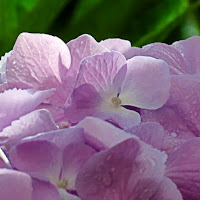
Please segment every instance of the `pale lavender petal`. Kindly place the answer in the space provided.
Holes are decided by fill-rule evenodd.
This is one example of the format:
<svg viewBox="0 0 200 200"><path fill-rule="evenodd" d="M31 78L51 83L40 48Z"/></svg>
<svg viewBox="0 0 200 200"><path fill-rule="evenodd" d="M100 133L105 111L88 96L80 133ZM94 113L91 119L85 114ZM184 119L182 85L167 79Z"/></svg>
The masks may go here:
<svg viewBox="0 0 200 200"><path fill-rule="evenodd" d="M93 86L89 84L83 84L74 90L71 96L69 104L71 104L69 106L65 108L65 117L67 120L68 121L72 123L76 123L83 119L84 117L93 115L97 110L102 100L101 96L99 94Z"/></svg>
<svg viewBox="0 0 200 200"><path fill-rule="evenodd" d="M146 122L148 123L143 123L139 125L133 126L133 127L126 130L127 132L135 135L139 137L140 139L148 144L152 145L151 146L160 150L162 149L163 145L164 138L166 134L163 128L159 123L153 122Z"/></svg>
<svg viewBox="0 0 200 200"><path fill-rule="evenodd" d="M129 138L137 138L137 137L126 132L121 129L118 128L109 123L97 118L91 117L86 117L86 118L77 124L76 127L79 127L84 128L85 134L86 139L88 144L95 148L95 149L100 150L108 148L113 146Z"/></svg>
<svg viewBox="0 0 200 200"><path fill-rule="evenodd" d="M3 129L3 130L0 134L0 144L4 144L11 146L18 143L21 139L28 136L32 136L42 132L52 131L58 129L50 114L48 110L43 109L41 110L36 110L30 113L19 118L19 120L13 121L10 126L7 127ZM7 141L5 141L5 137L8 137Z"/></svg>
<svg viewBox="0 0 200 200"><path fill-rule="evenodd" d="M138 140L131 138L117 145L112 148L98 153L91 157L88 161L83 167L78 176L76 182L76 187L80 198L90 200L97 200L126 199L149 199L156 191L163 178L165 167L164 163L166 158L161 152L155 150L151 147L145 144L140 143Z"/></svg>
<svg viewBox="0 0 200 200"><path fill-rule="evenodd" d="M104 112L104 119L114 122L115 124L119 126L123 129L127 129L139 124L140 124L141 120L140 114L132 110L129 110L123 107L119 106L118 108L113 109L109 109L109 107L104 107L103 114ZM97 117L99 116L97 115L96 115Z"/></svg>
<svg viewBox="0 0 200 200"><path fill-rule="evenodd" d="M54 91L54 89L39 91L33 89L23 90L11 89L13 90L8 90L3 93L0 93L0 105L2 105L0 108L0 131L7 126L11 124L12 121L18 119L22 116L32 111L47 98L48 98L53 95Z"/></svg>
<svg viewBox="0 0 200 200"><path fill-rule="evenodd" d="M0 158L0 168L7 168L8 166L7 165L1 157Z"/></svg>
<svg viewBox="0 0 200 200"><path fill-rule="evenodd" d="M153 196L153 197L150 198L150 200L183 200L182 196L179 190L178 190L176 185L168 178L164 177L164 178L157 191Z"/></svg>
<svg viewBox="0 0 200 200"><path fill-rule="evenodd" d="M53 143L62 150L68 145L75 142L79 143L84 143L86 142L83 134L83 130L82 128L78 128L72 127L74 128L69 128L53 131L48 132L40 133L34 136L24 138L23 142L24 141L47 141Z"/></svg>
<svg viewBox="0 0 200 200"><path fill-rule="evenodd" d="M43 181L35 179L33 179L33 187L32 200L60 200L60 196L58 191L56 187L50 183L48 182Z"/></svg>
<svg viewBox="0 0 200 200"><path fill-rule="evenodd" d="M198 36L194 36L185 40L178 41L173 43L172 46L173 47L179 51L179 52L183 57L184 58L187 65L187 70L186 72L190 74L199 74L200 72L200 59L199 55L200 49L200 37Z"/></svg>
<svg viewBox="0 0 200 200"><path fill-rule="evenodd" d="M65 192L67 191L61 188L59 189L58 189L60 196L60 200L82 200L77 196L73 195L67 192Z"/></svg>
<svg viewBox="0 0 200 200"><path fill-rule="evenodd" d="M1 57L0 64L0 84L4 83L5 81L6 83L6 71L7 59L10 55L12 51L9 52L5 54L5 55Z"/></svg>
<svg viewBox="0 0 200 200"><path fill-rule="evenodd" d="M31 195L32 197L32 182L30 176L29 176L26 174L25 173L12 170L4 169L0 169L0 196L2 200L13 200L11 199L20 200L32 200Z"/></svg>
<svg viewBox="0 0 200 200"><path fill-rule="evenodd" d="M113 91L113 87L112 89L114 79L116 75L121 68L122 66L126 64L126 60L124 56L120 53L116 52L106 52L105 54L99 55L94 56L84 59L81 65L81 66L77 81L76 86L77 87L85 83L87 83L93 85L96 90L101 94L103 93L101 92L106 92L112 95L113 94L117 95L118 91L118 87L116 91Z"/></svg>
<svg viewBox="0 0 200 200"><path fill-rule="evenodd" d="M116 38L110 38L112 39L108 39L101 41L100 40L100 44L104 46L110 50L112 50L120 52L123 54L124 54L131 48L131 44L130 41L122 39Z"/></svg>
<svg viewBox="0 0 200 200"><path fill-rule="evenodd" d="M169 155L166 165L167 167L166 176L170 178L178 187L182 194L184 199L187 200L199 200L200 198L200 194L199 190L200 186L200 138L194 138L189 140L178 148L175 152Z"/></svg>
<svg viewBox="0 0 200 200"><path fill-rule="evenodd" d="M87 145L83 143L79 143L75 142L76 143L72 143L66 146L63 152L63 163L62 174L61 179L67 180L67 189L70 190L76 190L75 185L75 183L77 175L87 160L96 152L94 149Z"/></svg>
<svg viewBox="0 0 200 200"><path fill-rule="evenodd" d="M169 97L170 81L169 69L167 64L164 61L148 57L137 56L127 61L127 74L123 84L120 96L119 96L122 101L122 105L130 105L141 108L152 109L157 109L161 107L165 104Z"/></svg>
<svg viewBox="0 0 200 200"><path fill-rule="evenodd" d="M9 157L11 161L11 164L16 168L22 171L24 171L30 173L32 177L41 178L39 179L45 180L49 180L53 182L57 182L59 178L60 173L62 164L62 155L61 151L55 144L45 141L31 141L29 142L25 142L16 146L16 147L12 148L9 153Z"/></svg>

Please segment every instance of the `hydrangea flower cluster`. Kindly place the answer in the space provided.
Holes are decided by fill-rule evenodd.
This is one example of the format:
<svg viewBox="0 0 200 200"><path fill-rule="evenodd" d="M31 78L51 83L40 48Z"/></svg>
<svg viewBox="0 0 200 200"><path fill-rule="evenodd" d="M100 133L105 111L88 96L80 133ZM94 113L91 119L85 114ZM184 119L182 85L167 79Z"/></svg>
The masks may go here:
<svg viewBox="0 0 200 200"><path fill-rule="evenodd" d="M123 200L200 200L200 109L199 105L200 99L200 37L194 37L168 45L161 43L154 43L140 48L132 47L129 41L118 39L109 39L99 42L89 35L82 35L66 44L59 38L44 34L21 33L18 38L12 50L1 58L0 69L0 199L8 200Z"/></svg>

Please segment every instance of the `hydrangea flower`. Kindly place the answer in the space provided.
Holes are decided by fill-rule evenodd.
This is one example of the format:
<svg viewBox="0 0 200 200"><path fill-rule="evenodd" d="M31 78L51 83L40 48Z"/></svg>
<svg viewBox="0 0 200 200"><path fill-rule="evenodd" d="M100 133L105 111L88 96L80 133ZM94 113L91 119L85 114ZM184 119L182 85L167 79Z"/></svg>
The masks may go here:
<svg viewBox="0 0 200 200"><path fill-rule="evenodd" d="M128 128L140 123L140 115L133 110L128 109L131 107L135 107L149 109L158 109L164 105L168 98L170 86L170 81L168 67L165 62L148 57L135 57L127 61L126 60L123 55L117 52L107 52L102 54L89 57L83 60L78 75L75 87L67 106L65 110L65 115L68 120L73 123L76 123L87 116L95 116L106 120L110 120L116 124L123 128Z"/></svg>
<svg viewBox="0 0 200 200"><path fill-rule="evenodd" d="M70 128L68 129L59 130L48 133L39 134L35 136L27 138L19 144L12 148L9 152L9 156L12 166L18 170L26 172L30 174L33 179L37 182L37 188L38 198L35 199L40 199L43 192L43 188L41 185L49 184L51 187L46 189L45 194L49 190L53 192L58 195L53 199L57 200L61 199L65 200L71 199L78 200L79 198L75 196L71 195L66 191L72 192L76 192L75 183L76 177L78 173L84 164L96 151L92 148L85 144L84 138L82 134L83 130L79 128Z"/></svg>
<svg viewBox="0 0 200 200"><path fill-rule="evenodd" d="M133 199L162 200L199 200L200 163L199 117L198 113L199 91L199 37L195 37L169 45L157 43L140 48L132 47L129 41L118 39L108 39L98 43L90 35L83 35L71 41L66 44L59 38L44 34L35 34L23 33L18 38L13 49L0 60L0 101L1 105L0 112L0 198L9 200L13 198L23 200L78 200L121 199L128 200Z"/></svg>
<svg viewBox="0 0 200 200"><path fill-rule="evenodd" d="M183 143L192 137L199 136L200 130L199 119L200 121L199 108L198 103L200 100L199 89L200 91L199 66L200 61L198 54L199 54L200 38L199 36L195 36L188 39L176 42L171 45L169 45L162 43L155 43L147 45L140 49L135 47L129 48L129 57L141 55L150 56L155 58L164 60L169 65L171 77L171 85L170 96L166 104L161 108L155 111L141 110L142 122L151 121L159 122L165 129L169 133L169 144L168 149L173 148ZM170 139L170 136L174 137Z"/></svg>

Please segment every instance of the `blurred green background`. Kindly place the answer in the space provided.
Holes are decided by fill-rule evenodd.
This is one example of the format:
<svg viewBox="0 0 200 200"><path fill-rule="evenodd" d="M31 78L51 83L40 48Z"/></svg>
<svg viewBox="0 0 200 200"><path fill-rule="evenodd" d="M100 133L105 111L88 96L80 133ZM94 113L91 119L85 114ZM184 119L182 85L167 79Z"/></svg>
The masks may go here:
<svg viewBox="0 0 200 200"><path fill-rule="evenodd" d="M193 35L200 35L200 0L0 0L0 56L11 49L18 35L22 32L34 32L47 33L58 36L66 42L84 33L91 34L98 41L112 37L117 37L127 39L131 41L133 46L141 46L153 42L160 41L168 43L178 40L187 38Z"/></svg>

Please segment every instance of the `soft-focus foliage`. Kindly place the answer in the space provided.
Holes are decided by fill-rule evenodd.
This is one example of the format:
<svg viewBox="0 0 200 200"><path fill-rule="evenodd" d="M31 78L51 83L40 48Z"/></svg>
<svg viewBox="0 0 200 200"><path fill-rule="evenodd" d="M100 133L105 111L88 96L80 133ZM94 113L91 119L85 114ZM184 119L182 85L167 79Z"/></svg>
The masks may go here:
<svg viewBox="0 0 200 200"><path fill-rule="evenodd" d="M160 1L156 0L118 0L116 4L111 0L40 0L22 0L18 1L14 0L0 0L0 56L1 56L12 47L17 36L22 32L43 32L53 34L61 37L65 42L76 37L81 34L86 33L93 35L98 40L100 40L111 37L117 37L130 40L134 45L139 46L156 41L164 41L171 42L176 40L183 39L193 35L199 35L200 31L199 26L199 0L164 0Z"/></svg>

